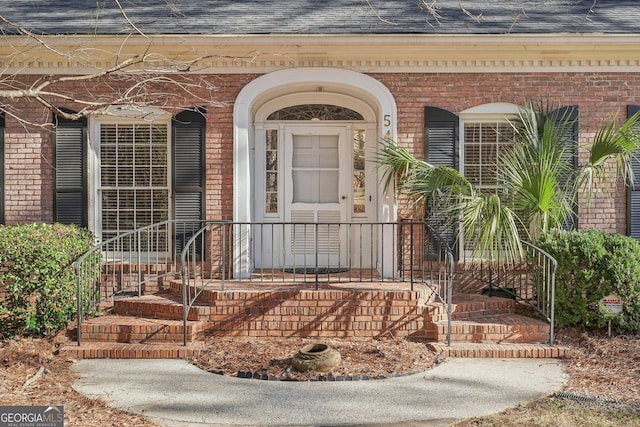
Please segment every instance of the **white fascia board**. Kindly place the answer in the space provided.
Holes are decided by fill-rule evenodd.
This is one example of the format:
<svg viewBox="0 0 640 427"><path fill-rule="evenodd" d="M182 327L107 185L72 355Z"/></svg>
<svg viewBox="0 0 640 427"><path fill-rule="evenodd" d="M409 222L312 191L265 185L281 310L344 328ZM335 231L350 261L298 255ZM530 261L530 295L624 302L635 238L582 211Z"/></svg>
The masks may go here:
<svg viewBox="0 0 640 427"><path fill-rule="evenodd" d="M172 35L118 38L110 36L52 36L49 45L55 50L29 44L35 42L17 37L0 38L0 65L5 73L34 74L50 73L91 74L113 64L116 54L125 59L147 53L150 61L135 68L141 72L147 70L174 72L229 74L250 72L261 73L292 67L324 67L347 68L365 72L507 72L611 71L636 72L640 63L640 35L592 34L548 34L542 35L507 34L501 35L276 35L269 36L241 35L202 35L184 36ZM196 58L200 58L197 64L187 65Z"/></svg>

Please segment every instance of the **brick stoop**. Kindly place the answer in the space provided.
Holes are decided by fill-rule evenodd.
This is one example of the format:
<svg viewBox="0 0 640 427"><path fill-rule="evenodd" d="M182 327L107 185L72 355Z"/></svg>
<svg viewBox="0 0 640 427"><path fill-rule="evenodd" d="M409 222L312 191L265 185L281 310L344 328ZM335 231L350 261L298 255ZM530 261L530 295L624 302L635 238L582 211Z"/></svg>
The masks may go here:
<svg viewBox="0 0 640 427"><path fill-rule="evenodd" d="M151 344L129 343L105 342L85 342L79 346L75 344L69 344L61 347L59 353L61 356L78 359L179 359L197 357L205 344L199 341L188 343L186 347L181 344L175 343L157 343Z"/></svg>
<svg viewBox="0 0 640 427"><path fill-rule="evenodd" d="M154 294L120 299L114 300L112 313L118 315L174 320L182 320L184 315L183 312L183 306L181 297L168 292L164 292ZM187 320L193 321L200 320L207 320L211 313L211 306L196 301L189 311Z"/></svg>
<svg viewBox="0 0 640 427"><path fill-rule="evenodd" d="M549 338L549 324L516 313L517 302L510 299L477 295L455 295L452 307L452 344L449 348L444 343L447 337L446 308L441 304L426 301L421 291L346 288L313 290L292 287L271 289L250 288L230 290L206 290L190 310L187 325L187 347L183 346L184 332L182 299L176 291L116 299L106 308L107 314L85 320L81 325L82 346L64 346L62 353L78 358L187 358L201 350L204 337L240 336L255 337L374 337L394 336L429 342L433 349L447 357L563 357L565 349L543 345Z"/></svg>
<svg viewBox="0 0 640 427"><path fill-rule="evenodd" d="M445 357L476 358L562 358L566 356L569 348L561 346L552 346L540 343L480 343L452 342L450 347L443 343L428 343L429 347L435 352L441 354Z"/></svg>
<svg viewBox="0 0 640 427"><path fill-rule="evenodd" d="M499 314L451 321L451 342L494 342L501 343L505 342L514 343L543 342L547 341L549 337L549 325L539 320L516 314ZM447 341L447 321L438 321L425 326L427 330L427 338L439 342Z"/></svg>
<svg viewBox="0 0 640 427"><path fill-rule="evenodd" d="M148 344L153 343L182 343L184 339L184 325L182 320L158 319L113 315L105 315L87 319L81 324L82 342L108 342ZM187 324L187 342L192 342L203 337L204 322L190 320Z"/></svg>
<svg viewBox="0 0 640 427"><path fill-rule="evenodd" d="M549 323L526 316L516 314L516 302L511 299L478 295L456 295L453 300L451 318L451 342L478 343L540 343L548 341L550 329ZM441 306L433 306L430 312L429 322L425 323L426 335L427 340L438 342L445 342L447 338L447 325L445 308Z"/></svg>

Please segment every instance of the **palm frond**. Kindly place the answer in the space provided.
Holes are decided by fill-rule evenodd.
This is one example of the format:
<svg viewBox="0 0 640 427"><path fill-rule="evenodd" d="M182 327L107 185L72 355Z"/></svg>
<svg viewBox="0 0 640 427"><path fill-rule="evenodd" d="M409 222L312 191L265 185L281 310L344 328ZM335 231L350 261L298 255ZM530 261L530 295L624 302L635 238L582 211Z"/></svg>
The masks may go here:
<svg viewBox="0 0 640 427"><path fill-rule="evenodd" d="M565 160L567 149L573 145L570 137L574 121L567 113L559 117L555 109L548 107L535 109L531 107L522 109L517 120L512 123L517 135L513 149L500 156L500 166L498 170L499 181L508 194L509 203L525 225L530 237L537 236L558 224L562 223L565 217L571 214L572 185L566 185L574 180L574 173Z"/></svg>
<svg viewBox="0 0 640 427"><path fill-rule="evenodd" d="M606 165L609 160L614 160L618 170L622 175L625 183L632 184L634 179L631 164L634 154L640 147L640 111L624 122L621 126L617 126L615 116L606 121L597 132L589 152L589 158L586 164L581 167L577 184L586 191L588 205L591 203L597 179L604 179L608 178Z"/></svg>
<svg viewBox="0 0 640 427"><path fill-rule="evenodd" d="M517 216L500 198L496 193L488 195L477 193L475 197L468 198L462 209L461 218L465 239L473 245L473 256L480 258L488 257L491 263L499 259L508 263L518 262L523 259L524 254L519 234Z"/></svg>
<svg viewBox="0 0 640 427"><path fill-rule="evenodd" d="M378 168L382 170L382 181L386 190L394 183L399 190L403 190L413 196L423 197L438 191L447 191L452 188L460 189L465 194L469 193L472 189L467 179L457 170L444 166L434 166L424 161L417 159L404 148L390 142L386 141L377 155L376 160Z"/></svg>

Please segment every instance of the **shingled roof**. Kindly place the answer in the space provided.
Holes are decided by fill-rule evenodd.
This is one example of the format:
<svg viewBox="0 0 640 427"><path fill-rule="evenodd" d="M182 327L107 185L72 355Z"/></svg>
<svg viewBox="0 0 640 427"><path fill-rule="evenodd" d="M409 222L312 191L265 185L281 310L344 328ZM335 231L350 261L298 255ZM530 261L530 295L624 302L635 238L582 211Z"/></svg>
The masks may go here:
<svg viewBox="0 0 640 427"><path fill-rule="evenodd" d="M35 32L49 34L101 34L110 35L140 32L151 35L166 34L246 35L255 34L506 34L578 33L583 34L623 34L640 33L640 2L635 0L376 0L264 0L259 2L238 0L119 0L120 8L115 0L47 0L33 1L0 0L0 15Z"/></svg>

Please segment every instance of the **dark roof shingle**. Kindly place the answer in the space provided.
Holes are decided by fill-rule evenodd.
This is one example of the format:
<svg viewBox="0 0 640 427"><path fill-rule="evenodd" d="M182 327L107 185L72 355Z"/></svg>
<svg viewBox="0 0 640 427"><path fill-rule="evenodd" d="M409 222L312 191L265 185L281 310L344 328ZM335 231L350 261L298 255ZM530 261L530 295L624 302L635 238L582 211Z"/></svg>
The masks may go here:
<svg viewBox="0 0 640 427"><path fill-rule="evenodd" d="M379 0L265 0L258 2L231 0L119 0L128 21L114 0L42 0L38 1L14 0L0 0L0 15L33 31L50 34L124 34L136 32L131 23L146 34L206 34L233 35L256 34L435 34L575 33L588 34L598 33L625 34L640 33L640 2L634 0L434 0ZM435 9L430 10L424 4L434 4Z"/></svg>

